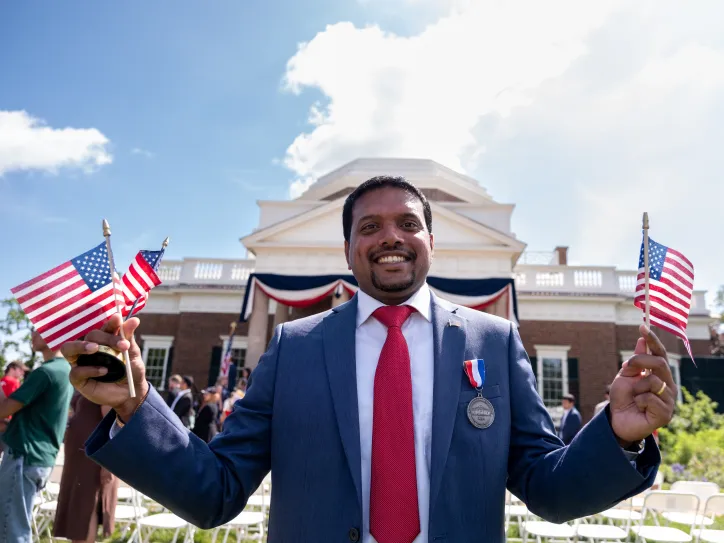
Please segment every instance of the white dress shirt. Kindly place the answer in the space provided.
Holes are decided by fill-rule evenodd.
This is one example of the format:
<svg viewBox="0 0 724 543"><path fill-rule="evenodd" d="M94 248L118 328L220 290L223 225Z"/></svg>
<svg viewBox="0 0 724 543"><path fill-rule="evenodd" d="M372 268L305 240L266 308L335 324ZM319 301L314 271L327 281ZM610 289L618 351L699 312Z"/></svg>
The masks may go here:
<svg viewBox="0 0 724 543"><path fill-rule="evenodd" d="M433 331L431 319L431 298L429 289L426 284L404 303L416 309L401 328L410 352L416 469L420 525L421 532L413 543L426 542L428 537L431 455L434 362ZM373 422L374 379L379 357L387 336L387 328L371 315L383 304L358 289L357 325L355 338L356 374L360 431L363 522L362 543L376 543L369 530L370 493Z"/></svg>

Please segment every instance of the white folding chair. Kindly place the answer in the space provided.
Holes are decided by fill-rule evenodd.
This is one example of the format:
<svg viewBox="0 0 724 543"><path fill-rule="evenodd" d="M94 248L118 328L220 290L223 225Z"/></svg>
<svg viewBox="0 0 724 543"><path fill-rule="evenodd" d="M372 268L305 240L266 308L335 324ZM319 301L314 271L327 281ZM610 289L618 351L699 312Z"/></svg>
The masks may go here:
<svg viewBox="0 0 724 543"><path fill-rule="evenodd" d="M631 531L636 535L636 542L645 541L652 541L674 543L684 543L691 542L694 525L690 525L689 534L675 527L658 525L658 519L656 518L657 525L652 526L644 525L649 512L654 516L668 512L687 513L694 513L691 518L696 518L695 514L699 506L699 498L695 494L691 494L668 491L654 491L646 494L642 516L638 524L631 527Z"/></svg>
<svg viewBox="0 0 724 543"><path fill-rule="evenodd" d="M516 496L506 489L505 514L504 530L507 535L511 522L517 523L519 530L520 538L524 538L524 524L530 515L530 513L526 505Z"/></svg>
<svg viewBox="0 0 724 543"><path fill-rule="evenodd" d="M585 540L593 542L602 541L623 541L627 539L628 533L628 526L625 530L621 527L610 524L604 524L595 522L595 517L588 517L587 522L575 521L574 526L577 540Z"/></svg>
<svg viewBox="0 0 724 543"><path fill-rule="evenodd" d="M677 481L671 485L671 491L678 492L696 494L699 498L699 504L702 508L710 497L719 493L719 485L713 482L693 481ZM688 525L693 523L697 525L708 526L713 525L713 520L704 516L699 511L687 513L667 512L661 515L669 521Z"/></svg>
<svg viewBox="0 0 724 543"><path fill-rule="evenodd" d="M537 543L542 543L542 541L552 539L556 541L564 541L568 543L572 543L575 539L576 535L576 526L569 524L557 524L540 520L524 521L524 532L523 541L527 542L529 535L534 537Z"/></svg>
<svg viewBox="0 0 724 543"><path fill-rule="evenodd" d="M172 543L176 543L181 530L185 528L190 532L190 525L183 519L172 513L159 513L142 517L137 521L138 525L139 535L144 543L149 543L152 534L157 530L161 529L174 530ZM188 532L183 540L186 541L190 538ZM144 531L146 535L144 539Z"/></svg>
<svg viewBox="0 0 724 543"><path fill-rule="evenodd" d="M216 543L217 538L220 531L225 531L222 543L226 543L231 532L235 532L237 543L241 543L242 539L246 540L251 539L258 539L260 542L263 538L263 531L264 515L259 512L242 511L238 516L221 526L214 529L212 536L212 542ZM257 530L248 530L251 528Z"/></svg>
<svg viewBox="0 0 724 543"><path fill-rule="evenodd" d="M128 487L119 487L118 492L118 503L115 509L115 521L121 528L121 536L125 541L126 535L130 530L127 541L132 541L136 539L140 540L140 519L148 515L148 509L142 506L142 495L135 489Z"/></svg>
<svg viewBox="0 0 724 543"><path fill-rule="evenodd" d="M634 509L634 498L630 498L619 503L613 507L600 513L600 517L612 524L624 527L625 531L628 532L632 523L640 521L642 517L641 512Z"/></svg>
<svg viewBox="0 0 724 543"><path fill-rule="evenodd" d="M724 515L724 494L716 494L708 498L701 515L706 519L708 514L709 514L713 517ZM697 541L703 541L709 543L724 543L724 530L712 529L705 529L702 524L700 529L696 531Z"/></svg>

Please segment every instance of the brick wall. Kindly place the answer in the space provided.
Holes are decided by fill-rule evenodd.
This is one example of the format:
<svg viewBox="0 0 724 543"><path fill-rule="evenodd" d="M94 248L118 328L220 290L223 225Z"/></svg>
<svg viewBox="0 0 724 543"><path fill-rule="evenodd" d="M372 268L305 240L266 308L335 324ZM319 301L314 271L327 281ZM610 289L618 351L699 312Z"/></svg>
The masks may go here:
<svg viewBox="0 0 724 543"><path fill-rule="evenodd" d="M554 345L571 346L567 356L578 359L579 383L579 403L584 420L589 420L596 404L602 400L606 385L610 384L618 370L618 355L616 337L616 326L612 323L564 322L543 321L521 321L520 334L530 358L536 356L534 345Z"/></svg>
<svg viewBox="0 0 724 543"><path fill-rule="evenodd" d="M229 323L235 320L235 316L230 314L183 313L175 315L151 314L141 315L141 324L139 330L140 341L142 342L144 334L151 335L166 335L174 337L173 348L172 372L184 375L191 375L199 388L205 387L207 383L212 351L214 346L221 346L220 336L229 334ZM248 331L248 323L241 323L237 329L237 335L246 336Z"/></svg>
<svg viewBox="0 0 724 543"><path fill-rule="evenodd" d="M680 354L683 357L689 357L682 341L677 337L667 331L652 326L652 329L662 342L668 353ZM617 347L619 351L624 350L633 350L636 344L639 334L638 326L617 326ZM694 356L706 356L711 355L711 345L710 340L691 340L690 343Z"/></svg>

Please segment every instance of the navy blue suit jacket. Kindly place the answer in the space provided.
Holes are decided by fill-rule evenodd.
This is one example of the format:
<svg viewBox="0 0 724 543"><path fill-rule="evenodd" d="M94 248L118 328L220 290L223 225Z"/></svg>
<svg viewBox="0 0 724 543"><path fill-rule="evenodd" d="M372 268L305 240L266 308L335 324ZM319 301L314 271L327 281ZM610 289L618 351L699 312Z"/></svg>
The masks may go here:
<svg viewBox="0 0 724 543"><path fill-rule="evenodd" d="M574 407L572 407L565 419L563 424L560 429L559 434L564 444L570 444L574 437L580 430L582 426L582 418L578 410Z"/></svg>
<svg viewBox="0 0 724 543"><path fill-rule="evenodd" d="M246 396L236 404L223 429L208 445L186 430L153 389L134 416L112 440L108 438L114 415L107 416L87 442L87 454L120 478L199 527L208 528L224 523L239 513L267 473L272 469L272 495L268 541L272 543L320 543L348 541L352 529L362 530L360 438L355 367L355 338L357 297L330 311L278 326L256 370ZM433 296L434 374L429 541L455 543L504 541L504 493L506 485L537 514L557 523L602 510L652 485L660 458L655 442L650 438L635 470L619 448L605 411L584 428L567 448L560 440L536 389L532 369L515 326L509 321L448 303ZM468 420L465 407L476 394L463 374L463 360L484 358L487 372L484 395L494 404L495 422L486 430L476 429Z"/></svg>

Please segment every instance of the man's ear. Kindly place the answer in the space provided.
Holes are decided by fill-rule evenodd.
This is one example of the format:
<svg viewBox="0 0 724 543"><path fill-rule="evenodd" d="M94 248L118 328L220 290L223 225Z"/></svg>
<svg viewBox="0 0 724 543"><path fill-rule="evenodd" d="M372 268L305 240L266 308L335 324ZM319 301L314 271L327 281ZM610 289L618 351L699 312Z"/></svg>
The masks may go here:
<svg viewBox="0 0 724 543"><path fill-rule="evenodd" d="M350 253L350 246L349 242L345 239L344 245L344 249L346 261L348 265L348 269L351 270L352 268L350 262L349 251Z"/></svg>
<svg viewBox="0 0 724 543"><path fill-rule="evenodd" d="M430 240L431 256L435 255L434 254L434 236L431 232L429 235Z"/></svg>

